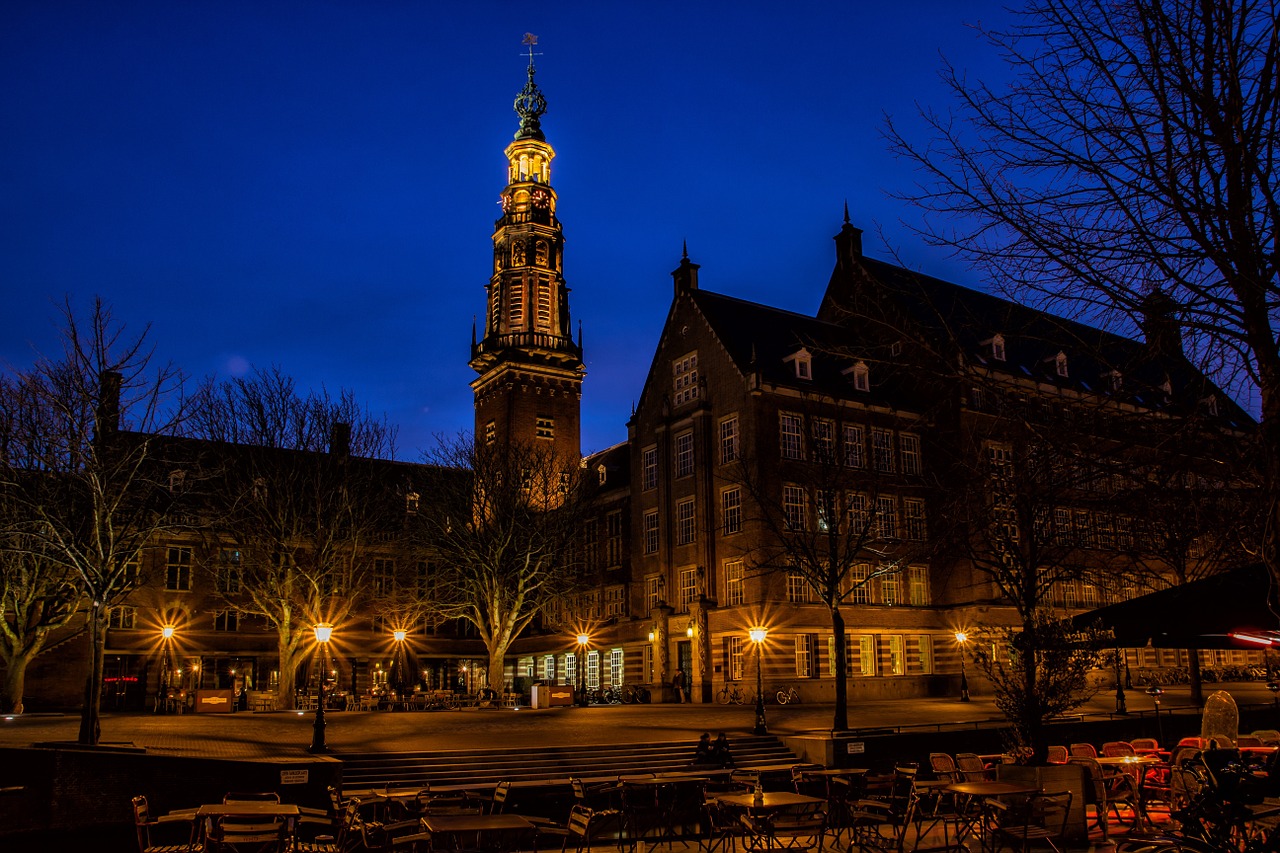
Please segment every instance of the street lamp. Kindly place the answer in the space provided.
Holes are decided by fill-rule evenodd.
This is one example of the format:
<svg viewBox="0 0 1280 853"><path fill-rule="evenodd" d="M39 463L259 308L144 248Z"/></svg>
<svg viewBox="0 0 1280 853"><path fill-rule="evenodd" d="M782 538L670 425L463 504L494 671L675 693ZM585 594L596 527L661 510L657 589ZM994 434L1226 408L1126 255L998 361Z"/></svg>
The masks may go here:
<svg viewBox="0 0 1280 853"><path fill-rule="evenodd" d="M319 692L315 718L313 724L313 739L308 751L313 754L322 754L330 752L325 739L325 730L326 724L324 711L325 705L325 683L327 655L327 645L332 635L333 625L326 623L318 623L314 629L315 638L321 655L321 666L317 668L320 675Z"/></svg>
<svg viewBox="0 0 1280 853"><path fill-rule="evenodd" d="M578 689L578 703L580 707L588 706L587 689L587 649L590 638L587 633L579 633L576 637L579 659L577 671Z"/></svg>
<svg viewBox="0 0 1280 853"><path fill-rule="evenodd" d="M748 636L755 645L756 651L756 677L757 684L755 708L755 722L753 731L755 735L767 735L767 723L765 713L762 680L762 647L768 631L762 627L757 627L749 629Z"/></svg>
<svg viewBox="0 0 1280 853"><path fill-rule="evenodd" d="M1113 657L1115 670L1116 688L1115 700L1116 706L1116 713L1122 715L1128 715L1127 702L1124 685L1121 672L1121 664L1122 656L1118 647L1114 653Z"/></svg>
<svg viewBox="0 0 1280 853"><path fill-rule="evenodd" d="M965 702L970 702L969 688L967 680L966 665L966 644L968 640L967 634L962 631L956 631L954 635L956 641L959 647L960 655L961 672L960 687L960 701Z"/></svg>
<svg viewBox="0 0 1280 853"><path fill-rule="evenodd" d="M1272 693L1273 697L1273 701L1277 714L1280 715L1280 683L1274 680L1270 680L1265 685L1266 689Z"/></svg>
<svg viewBox="0 0 1280 853"><path fill-rule="evenodd" d="M1157 738L1158 742L1163 743L1163 738L1162 723L1160 717L1160 697L1164 691L1159 686L1152 684L1146 688L1145 693L1153 698L1154 708L1157 726Z"/></svg>
<svg viewBox="0 0 1280 853"><path fill-rule="evenodd" d="M171 695L173 676L171 641L175 633L175 627L170 624L163 626L161 631L163 642L162 672L158 690L160 694L156 703L156 710L166 713L177 709L171 705Z"/></svg>

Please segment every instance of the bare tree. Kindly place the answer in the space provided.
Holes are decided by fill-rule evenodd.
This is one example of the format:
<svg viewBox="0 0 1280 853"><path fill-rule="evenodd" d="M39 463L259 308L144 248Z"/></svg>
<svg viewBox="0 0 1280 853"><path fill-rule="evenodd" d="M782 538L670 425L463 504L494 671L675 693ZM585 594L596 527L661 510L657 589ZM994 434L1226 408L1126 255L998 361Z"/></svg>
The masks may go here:
<svg viewBox="0 0 1280 853"><path fill-rule="evenodd" d="M1225 387L1260 404L1268 515L1262 552L1273 573L1280 577L1280 344L1277 339L1280 283L1276 149L1280 133L1280 33L1276 0L1032 0L1016 27L984 34L1013 74L1007 88L972 83L950 65L943 72L957 104L954 114L924 112L933 138L920 143L890 121L888 134L894 149L915 161L925 176L919 189L904 196L929 211L956 216L954 227L929 219L926 236L987 269L999 288L1030 301L1067 308L1129 331L1146 321L1148 337L1174 356L1185 351ZM1166 322L1150 324L1153 303L1158 303Z"/></svg>
<svg viewBox="0 0 1280 853"><path fill-rule="evenodd" d="M41 358L31 370L13 374L13 383L21 392L0 398L6 410L0 417L7 434L0 438L0 491L13 524L5 545L27 561L48 561L75 573L81 594L87 597L90 658L78 740L85 744L97 744L100 737L100 709L107 610L128 592L134 580L130 566L162 535L181 528L170 477L191 461L173 440L183 422L182 374L169 364L156 366L146 340L147 331L132 337L99 298L85 317L78 316L68 302L63 308L62 352L58 358Z"/></svg>
<svg viewBox="0 0 1280 853"><path fill-rule="evenodd" d="M799 578L829 613L834 637L835 691L833 730L848 730L848 685L849 658L844 610L875 582L906 575L909 564L927 559L930 550L925 525L925 503L922 477L901 478L886 472L897 469L897 461L870 454L861 440L867 427L865 417L815 405L806 408L804 457L779 462L746 454L728 471L727 480L742 487L744 494L744 526L756 529L742 552L749 572L785 583L789 575Z"/></svg>
<svg viewBox="0 0 1280 853"><path fill-rule="evenodd" d="M325 392L299 393L293 379L274 368L224 382L205 380L192 402L193 433L218 445L217 471L206 484L207 552L219 589L230 609L264 618L276 633L279 658L278 707L293 708L297 672L314 650L314 626L322 623L340 626L356 609L369 588L374 559L394 554L394 535L402 531L405 506L404 467L387 461L394 453L394 430L362 409L348 391L334 399Z"/></svg>
<svg viewBox="0 0 1280 853"><path fill-rule="evenodd" d="M581 532L587 513L587 491L580 466L570 466L549 448L521 445L484 445L462 435L452 440L442 439L426 459L430 466L424 470L424 494L430 496L415 516L417 544L436 555L440 572L434 581L436 611L444 618L460 619L474 626L488 653L488 687L502 691L506 649L542 614L557 618L562 606L581 591Z"/></svg>

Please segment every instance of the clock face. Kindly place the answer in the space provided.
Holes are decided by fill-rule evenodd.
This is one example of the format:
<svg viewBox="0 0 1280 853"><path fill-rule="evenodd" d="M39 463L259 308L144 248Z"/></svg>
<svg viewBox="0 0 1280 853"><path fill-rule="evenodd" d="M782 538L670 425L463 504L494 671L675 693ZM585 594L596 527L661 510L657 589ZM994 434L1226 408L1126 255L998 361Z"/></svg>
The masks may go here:
<svg viewBox="0 0 1280 853"><path fill-rule="evenodd" d="M540 207L545 207L549 202L549 198L546 192L541 190L533 192L532 199L534 205Z"/></svg>

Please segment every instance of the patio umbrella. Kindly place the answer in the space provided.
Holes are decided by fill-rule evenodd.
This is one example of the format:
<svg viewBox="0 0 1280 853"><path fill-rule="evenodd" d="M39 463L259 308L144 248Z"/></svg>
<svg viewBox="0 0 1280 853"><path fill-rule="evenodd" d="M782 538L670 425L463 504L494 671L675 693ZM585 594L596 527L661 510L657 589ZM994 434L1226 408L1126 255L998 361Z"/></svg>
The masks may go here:
<svg viewBox="0 0 1280 853"><path fill-rule="evenodd" d="M1270 572L1260 564L1253 564L1080 614L1072 619L1074 625L1081 628L1097 625L1112 632L1116 647L1197 648L1256 648L1280 643L1280 609L1276 605L1276 593Z"/></svg>

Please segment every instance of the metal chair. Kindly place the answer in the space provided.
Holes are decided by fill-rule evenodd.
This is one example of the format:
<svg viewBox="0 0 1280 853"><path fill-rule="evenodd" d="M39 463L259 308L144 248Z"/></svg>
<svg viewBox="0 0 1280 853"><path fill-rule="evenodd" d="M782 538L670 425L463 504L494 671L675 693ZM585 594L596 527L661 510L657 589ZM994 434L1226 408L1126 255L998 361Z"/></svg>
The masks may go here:
<svg viewBox="0 0 1280 853"><path fill-rule="evenodd" d="M991 779L990 774L985 764L976 753L958 753L955 758L957 768L963 777L963 781L985 781Z"/></svg>
<svg viewBox="0 0 1280 853"><path fill-rule="evenodd" d="M1073 796L1071 792L1032 794L1022 801L1015 801L992 799L989 803L995 817L995 827L997 836L1025 853L1034 844L1042 842L1058 853L1057 842L1061 842L1065 835L1067 821Z"/></svg>
<svg viewBox="0 0 1280 853"><path fill-rule="evenodd" d="M1125 806L1131 814L1130 823L1136 822L1140 813L1140 800L1136 780L1131 776L1122 772L1107 773L1095 758L1073 757L1071 763L1083 766L1088 776L1086 787L1086 803L1093 803L1095 811L1095 825L1101 829L1104 841L1109 839L1110 823L1108 814L1113 811L1117 821L1124 823L1119 806Z"/></svg>
<svg viewBox="0 0 1280 853"><path fill-rule="evenodd" d="M147 798L141 795L132 798L132 804L135 826L140 853L187 853L193 849L197 840L197 828L194 811L176 812L153 819L150 814ZM175 839L168 843L158 843L152 836L152 831L164 825L172 826ZM186 842L176 841L176 834L180 831L185 832Z"/></svg>

